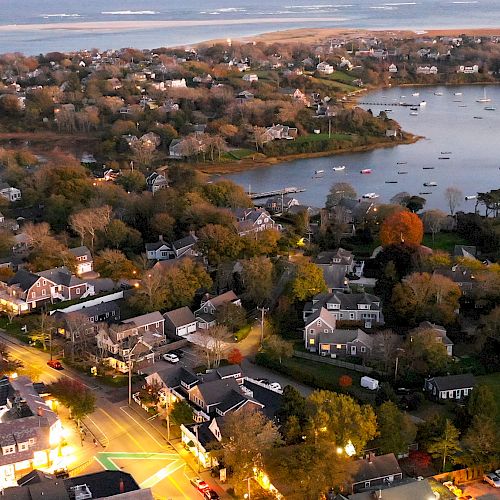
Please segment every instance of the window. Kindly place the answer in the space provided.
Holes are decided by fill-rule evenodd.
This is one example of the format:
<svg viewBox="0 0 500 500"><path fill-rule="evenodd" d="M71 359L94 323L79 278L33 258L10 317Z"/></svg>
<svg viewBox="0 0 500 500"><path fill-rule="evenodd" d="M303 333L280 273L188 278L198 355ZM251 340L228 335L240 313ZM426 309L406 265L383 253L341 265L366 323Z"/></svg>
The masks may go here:
<svg viewBox="0 0 500 500"><path fill-rule="evenodd" d="M320 320L318 321L317 322L317 326L321 326L321 324L322 324Z"/></svg>
<svg viewBox="0 0 500 500"><path fill-rule="evenodd" d="M324 329L324 333L328 333L328 329Z"/></svg>
<svg viewBox="0 0 500 500"><path fill-rule="evenodd" d="M76 294L80 294L80 288L76 288Z"/></svg>
<svg viewBox="0 0 500 500"><path fill-rule="evenodd" d="M35 440L34 438L30 438L29 441L29 445L33 445L35 444Z"/></svg>
<svg viewBox="0 0 500 500"><path fill-rule="evenodd" d="M43 280L42 283L44 287L47 283L46 280Z"/></svg>
<svg viewBox="0 0 500 500"><path fill-rule="evenodd" d="M314 329L310 329L309 332L310 334L314 334Z"/></svg>
<svg viewBox="0 0 500 500"><path fill-rule="evenodd" d="M38 281L36 285L39 289L40 286L40 281Z"/></svg>
<svg viewBox="0 0 500 500"><path fill-rule="evenodd" d="M309 344L311 345L315 345L315 339L311 338L310 340L309 338Z"/></svg>
<svg viewBox="0 0 500 500"><path fill-rule="evenodd" d="M24 451L28 450L28 443L26 442L22 443L19 443L18 446L19 447L19 451Z"/></svg>
<svg viewBox="0 0 500 500"><path fill-rule="evenodd" d="M341 344L337 344L336 347L338 349L342 349L342 345Z"/></svg>
<svg viewBox="0 0 500 500"><path fill-rule="evenodd" d="M350 319L354 319L355 315L354 313L350 313L349 315Z"/></svg>
<svg viewBox="0 0 500 500"><path fill-rule="evenodd" d="M160 326L160 322L156 322L155 326L157 327L155 328L159 328Z"/></svg>
<svg viewBox="0 0 500 500"><path fill-rule="evenodd" d="M42 291L42 296L45 296L46 295L46 291L44 288Z"/></svg>
<svg viewBox="0 0 500 500"><path fill-rule="evenodd" d="M36 294L35 292L32 292L31 296L33 297L31 298L35 298Z"/></svg>
<svg viewBox="0 0 500 500"><path fill-rule="evenodd" d="M361 345L360 351L362 352L366 352L366 347L362 346Z"/></svg>
<svg viewBox="0 0 500 500"><path fill-rule="evenodd" d="M449 391L449 398L453 398L453 391Z"/></svg>
<svg viewBox="0 0 500 500"><path fill-rule="evenodd" d="M15 453L15 446L13 445L9 446L6 446L2 447L3 456L4 455L6 455Z"/></svg>

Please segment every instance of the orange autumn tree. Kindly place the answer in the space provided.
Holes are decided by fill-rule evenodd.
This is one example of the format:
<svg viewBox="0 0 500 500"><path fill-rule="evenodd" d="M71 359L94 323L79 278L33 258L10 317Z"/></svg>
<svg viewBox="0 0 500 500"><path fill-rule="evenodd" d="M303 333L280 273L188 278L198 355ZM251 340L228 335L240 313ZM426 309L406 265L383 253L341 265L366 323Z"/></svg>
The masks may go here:
<svg viewBox="0 0 500 500"><path fill-rule="evenodd" d="M380 233L380 239L383 246L388 246L392 244L403 243L411 245L420 245L423 238L423 224L419 217L414 213L407 211L402 211L394 213L385 219L381 226Z"/></svg>

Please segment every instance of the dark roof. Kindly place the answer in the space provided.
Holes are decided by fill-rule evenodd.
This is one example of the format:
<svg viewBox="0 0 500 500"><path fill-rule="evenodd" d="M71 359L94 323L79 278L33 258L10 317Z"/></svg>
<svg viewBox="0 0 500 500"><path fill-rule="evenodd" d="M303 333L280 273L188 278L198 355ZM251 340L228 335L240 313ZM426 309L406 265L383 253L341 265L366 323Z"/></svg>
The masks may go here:
<svg viewBox="0 0 500 500"><path fill-rule="evenodd" d="M243 373L241 368L240 365L227 365L217 368L217 373L220 377L221 378L229 377Z"/></svg>
<svg viewBox="0 0 500 500"><path fill-rule="evenodd" d="M23 269L19 269L16 273L8 282L9 285L19 285L19 287L25 291L29 290L30 287L34 285L39 278L39 276L28 271Z"/></svg>
<svg viewBox="0 0 500 500"><path fill-rule="evenodd" d="M405 499L420 500L426 500L434 498L433 490L427 480L414 480L408 483L381 489L381 498L384 500L401 500ZM367 491L348 496L350 500L373 500L374 498L373 491ZM377 495L376 498L380 498Z"/></svg>
<svg viewBox="0 0 500 500"><path fill-rule="evenodd" d="M342 248L337 249L332 251L326 251L319 253L317 257L313 262L317 264L336 264L332 259L339 259L341 260L340 264L346 265L352 263L353 259L353 252L349 251Z"/></svg>
<svg viewBox="0 0 500 500"><path fill-rule="evenodd" d="M477 255L477 251L476 246L460 245L455 245L453 253L453 256L458 257L468 257L467 253L468 254L475 258Z"/></svg>
<svg viewBox="0 0 500 500"><path fill-rule="evenodd" d="M3 376L0 380L0 406L5 406L7 403L7 399L13 395L13 391L12 387L9 382L9 380L7 376Z"/></svg>
<svg viewBox="0 0 500 500"><path fill-rule="evenodd" d="M198 240L195 236L190 234L190 235L173 242L171 247L175 250L179 250L196 244Z"/></svg>
<svg viewBox="0 0 500 500"><path fill-rule="evenodd" d="M244 379L243 386L252 392L252 398L258 402L264 405L263 412L268 418L273 419L281 406L282 395L279 393L263 386L252 382L247 379Z"/></svg>
<svg viewBox="0 0 500 500"><path fill-rule="evenodd" d="M192 434L197 434L198 440L201 446L206 449L209 444L215 442L216 438L209 428L211 421L207 421L200 424L195 424L185 425L186 428L189 429ZM196 432L195 427L198 427ZM216 420L219 422L219 419Z"/></svg>
<svg viewBox="0 0 500 500"><path fill-rule="evenodd" d="M91 261L92 257L90 250L85 246L79 246L81 247L77 247L69 249L69 252L73 254L76 257L86 256L90 258Z"/></svg>
<svg viewBox="0 0 500 500"><path fill-rule="evenodd" d="M155 251L162 247L163 246L167 247L169 249L171 248L169 244L168 244L164 241L159 240L159 241L151 243L146 243L145 246L146 250L149 251Z"/></svg>
<svg viewBox="0 0 500 500"><path fill-rule="evenodd" d="M334 292L329 294L324 293L316 295L313 299L313 304L307 302L305 311L322 307L326 307L326 304L340 304L340 310L358 310L358 304L370 304L370 310L379 310L380 298L374 295L365 292L359 293L354 293Z"/></svg>
<svg viewBox="0 0 500 500"><path fill-rule="evenodd" d="M207 406L220 403L234 390L239 391L239 387L238 384L234 378L229 378L227 379L221 379L202 383L197 386Z"/></svg>
<svg viewBox="0 0 500 500"><path fill-rule="evenodd" d="M65 479L64 482L71 487L86 484L89 488L94 498L100 498L117 495L124 492L136 491L140 489L139 486L131 474L121 471L113 471L108 470ZM123 492L120 491L120 485L123 481Z"/></svg>
<svg viewBox="0 0 500 500"><path fill-rule="evenodd" d="M237 390L233 390L227 394L221 402L221 403L217 405L217 409L224 414L228 411L237 409L245 403L249 399L244 395Z"/></svg>
<svg viewBox="0 0 500 500"><path fill-rule="evenodd" d="M98 316L115 311L120 311L120 307L118 305L115 301L111 301L98 304L92 306L84 307L76 311L68 312L58 311L58 314L62 314L63 318L68 316L72 314L80 314L85 316L88 318Z"/></svg>
<svg viewBox="0 0 500 500"><path fill-rule="evenodd" d="M356 340L360 341L368 347L371 348L373 347L373 338L360 329L352 330L336 329L331 332L320 332L319 339L319 344L345 344L350 343Z"/></svg>
<svg viewBox="0 0 500 500"><path fill-rule="evenodd" d="M168 325L174 326L175 328L196 322L196 319L190 308L186 306L167 312L163 315Z"/></svg>
<svg viewBox="0 0 500 500"><path fill-rule="evenodd" d="M434 383L439 391L445 391L466 388L474 387L475 383L475 379L473 375L469 373L465 374L451 375L447 376L433 377L428 380Z"/></svg>
<svg viewBox="0 0 500 500"><path fill-rule="evenodd" d="M69 269L63 266L36 273L40 276L45 278L59 285L70 287L84 284L85 282L81 280L72 274Z"/></svg>
<svg viewBox="0 0 500 500"><path fill-rule="evenodd" d="M41 482L55 479L55 476L37 469L36 469L21 477L17 482L19 486L24 486L29 484L33 484Z"/></svg>
<svg viewBox="0 0 500 500"><path fill-rule="evenodd" d="M401 469L395 456L392 452L384 455L378 456L371 455L371 458L356 460L352 465L352 484L401 473Z"/></svg>
<svg viewBox="0 0 500 500"><path fill-rule="evenodd" d="M474 275L472 271L460 266L456 265L451 268L440 268L435 270L434 272L449 278L456 283L475 283L476 281Z"/></svg>

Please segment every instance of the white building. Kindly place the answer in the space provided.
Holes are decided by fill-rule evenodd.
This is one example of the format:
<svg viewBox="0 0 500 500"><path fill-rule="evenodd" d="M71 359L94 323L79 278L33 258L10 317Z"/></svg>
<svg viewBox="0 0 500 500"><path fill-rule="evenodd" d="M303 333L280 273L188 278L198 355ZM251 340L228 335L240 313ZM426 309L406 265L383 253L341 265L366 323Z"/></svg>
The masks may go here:
<svg viewBox="0 0 500 500"><path fill-rule="evenodd" d="M438 68L435 66L418 66L416 72L417 74L432 75L434 75L438 73Z"/></svg>
<svg viewBox="0 0 500 500"><path fill-rule="evenodd" d="M317 66L316 68L319 73L326 74L333 74L334 70L333 66L329 64L326 62L320 62Z"/></svg>
<svg viewBox="0 0 500 500"><path fill-rule="evenodd" d="M257 75L255 74L246 74L241 78L245 81L250 82L257 82L259 79Z"/></svg>
<svg viewBox="0 0 500 500"><path fill-rule="evenodd" d="M470 74L475 74L479 72L479 66L477 65L469 66L465 66L461 65L457 70L457 73Z"/></svg>
<svg viewBox="0 0 500 500"><path fill-rule="evenodd" d="M5 183L0 183L0 196L1 196L11 202L14 202L21 199L21 192L19 189L12 187Z"/></svg>
<svg viewBox="0 0 500 500"><path fill-rule="evenodd" d="M389 72L392 73L397 73L398 71L398 69L396 65L395 64L391 64L388 69Z"/></svg>

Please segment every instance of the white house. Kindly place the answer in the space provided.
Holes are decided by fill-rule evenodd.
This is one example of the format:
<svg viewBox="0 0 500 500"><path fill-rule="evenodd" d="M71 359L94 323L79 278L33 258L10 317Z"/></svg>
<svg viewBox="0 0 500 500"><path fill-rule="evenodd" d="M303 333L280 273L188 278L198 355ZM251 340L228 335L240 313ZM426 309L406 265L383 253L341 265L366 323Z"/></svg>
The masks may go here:
<svg viewBox="0 0 500 500"><path fill-rule="evenodd" d="M259 79L257 75L255 74L246 74L241 78L245 81L250 82L257 82Z"/></svg>
<svg viewBox="0 0 500 500"><path fill-rule="evenodd" d="M92 255L89 249L85 245L80 247L72 248L69 251L76 257L77 263L76 270L76 274L79 276L89 272L93 272L93 260Z"/></svg>
<svg viewBox="0 0 500 500"><path fill-rule="evenodd" d="M319 73L326 74L333 74L334 70L334 67L326 62L320 62L316 67L316 68Z"/></svg>
<svg viewBox="0 0 500 500"><path fill-rule="evenodd" d="M435 66L418 66L416 72L417 74L432 75L434 75L438 73L438 68Z"/></svg>
<svg viewBox="0 0 500 500"><path fill-rule="evenodd" d="M389 72L392 73L397 73L398 71L398 69L396 65L395 64L391 64L388 69Z"/></svg>
<svg viewBox="0 0 500 500"><path fill-rule="evenodd" d="M476 64L472 66L465 66L461 65L457 70L457 73L470 74L474 74L479 72L479 66Z"/></svg>
<svg viewBox="0 0 500 500"><path fill-rule="evenodd" d="M451 400L461 400L469 395L475 387L475 380L473 374L459 374L457 375L453 375L437 377L432 377L425 380L424 391L428 392L435 399L440 401Z"/></svg>
<svg viewBox="0 0 500 500"><path fill-rule="evenodd" d="M184 88L188 85L186 85L186 81L183 77L182 79L166 80L165 85L166 87L175 88Z"/></svg>
<svg viewBox="0 0 500 500"><path fill-rule="evenodd" d="M14 202L21 199L21 192L19 189L12 187L5 183L0 183L0 196L1 196L11 202Z"/></svg>
<svg viewBox="0 0 500 500"><path fill-rule="evenodd" d="M194 312L195 316L198 322L198 327L201 329L209 329L217 324L215 316L218 308L226 304L231 303L237 306L241 306L241 301L232 290L231 290L213 298L207 294L201 301L199 309Z"/></svg>

